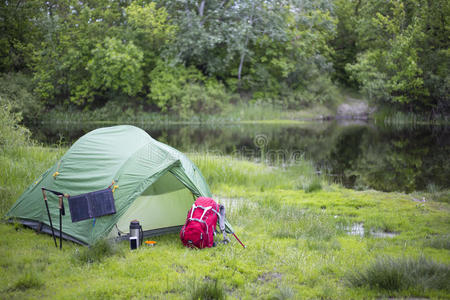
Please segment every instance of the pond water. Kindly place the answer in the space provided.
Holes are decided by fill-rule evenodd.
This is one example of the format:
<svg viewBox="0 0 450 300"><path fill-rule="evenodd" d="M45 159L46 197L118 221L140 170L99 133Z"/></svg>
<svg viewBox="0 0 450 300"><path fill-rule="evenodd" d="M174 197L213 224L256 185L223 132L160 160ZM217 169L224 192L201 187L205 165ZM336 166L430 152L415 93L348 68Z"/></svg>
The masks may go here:
<svg viewBox="0 0 450 300"><path fill-rule="evenodd" d="M407 191L450 188L450 127L436 126L417 126L413 128L390 128L362 122L310 122L305 124L287 125L236 124L230 125L172 125L134 124L148 132L153 138L170 145L184 152L205 152L241 156L258 161L263 160L272 164L290 164L302 159L314 161L318 171L351 188L372 188L385 191ZM94 124L73 124L61 123L44 125L33 130L35 138L46 144L56 144L61 143L70 145L86 132L106 125Z"/></svg>

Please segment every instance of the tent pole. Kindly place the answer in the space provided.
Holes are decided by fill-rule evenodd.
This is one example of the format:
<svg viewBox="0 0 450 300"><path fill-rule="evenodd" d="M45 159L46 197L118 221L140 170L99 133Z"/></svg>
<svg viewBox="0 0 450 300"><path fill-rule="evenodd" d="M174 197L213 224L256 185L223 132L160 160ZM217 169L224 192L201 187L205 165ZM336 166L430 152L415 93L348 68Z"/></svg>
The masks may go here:
<svg viewBox="0 0 450 300"><path fill-rule="evenodd" d="M247 248L246 247L239 239L234 232L233 234L232 232L233 235L242 246L243 248Z"/></svg>
<svg viewBox="0 0 450 300"><path fill-rule="evenodd" d="M61 195L58 196L59 200L59 217L60 233L59 231L60 237L60 251L62 248L62 215L64 214L63 207L63 196Z"/></svg>
<svg viewBox="0 0 450 300"><path fill-rule="evenodd" d="M53 240L54 240L55 246L57 249L57 245L56 238L54 232L54 231L50 214L47 199L46 194L44 188L42 188L42 192L44 199L49 220L52 233Z"/></svg>

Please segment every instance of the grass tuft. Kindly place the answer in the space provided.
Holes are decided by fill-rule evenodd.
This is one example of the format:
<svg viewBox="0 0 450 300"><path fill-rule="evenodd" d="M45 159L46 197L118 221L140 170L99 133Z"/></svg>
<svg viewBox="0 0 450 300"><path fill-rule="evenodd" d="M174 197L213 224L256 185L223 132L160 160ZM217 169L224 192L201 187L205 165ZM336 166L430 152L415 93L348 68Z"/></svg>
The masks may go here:
<svg viewBox="0 0 450 300"><path fill-rule="evenodd" d="M307 193L309 193L321 190L322 188L322 184L321 179L319 176L315 176L310 179L303 182L303 190Z"/></svg>
<svg viewBox="0 0 450 300"><path fill-rule="evenodd" d="M291 288L287 286L281 286L277 288L277 290L267 299L274 300L282 300L291 299L293 298L295 294L292 288Z"/></svg>
<svg viewBox="0 0 450 300"><path fill-rule="evenodd" d="M318 213L310 210L302 210L289 206L285 206L280 209L275 209L265 208L264 215L267 220L273 220L273 225L271 222L271 226L273 229L272 236L276 238L290 238L297 239L301 238L312 239L318 241L327 241L338 235L339 231L336 225L335 220L328 215L322 213ZM283 219L282 223L278 222Z"/></svg>
<svg viewBox="0 0 450 300"><path fill-rule="evenodd" d="M213 280L205 280L199 285L194 284L193 289L191 292L190 298L193 300L201 300L206 299L210 300L217 299L225 299L226 297L225 292L223 286L219 283L217 279Z"/></svg>
<svg viewBox="0 0 450 300"><path fill-rule="evenodd" d="M448 235L437 235L439 236L434 236L428 239L424 242L424 246L427 247L438 249L443 249L450 250L450 236Z"/></svg>
<svg viewBox="0 0 450 300"><path fill-rule="evenodd" d="M44 284L38 273L29 271L25 273L16 281L11 289L12 291L16 290L20 290L22 291L30 289L38 289L44 286Z"/></svg>
<svg viewBox="0 0 450 300"><path fill-rule="evenodd" d="M91 247L85 247L80 251L76 251L74 256L77 261L84 263L92 263L101 262L107 257L112 256L116 254L121 254L121 249L112 241L106 239L102 239L95 242Z"/></svg>
<svg viewBox="0 0 450 300"><path fill-rule="evenodd" d="M400 258L398 259L387 256L380 257L365 270L347 274L347 280L351 286L358 287L368 286L373 289L381 289L393 291L405 290L410 288L414 288L422 290L431 289L438 289L450 291L448 283L450 280L450 267L422 257L418 259L408 258Z"/></svg>
<svg viewBox="0 0 450 300"><path fill-rule="evenodd" d="M427 195L426 193L426 198L433 200L433 201L450 203L450 194L448 190L446 189L442 189L437 185L433 183L429 183L431 184L428 184L426 189Z"/></svg>

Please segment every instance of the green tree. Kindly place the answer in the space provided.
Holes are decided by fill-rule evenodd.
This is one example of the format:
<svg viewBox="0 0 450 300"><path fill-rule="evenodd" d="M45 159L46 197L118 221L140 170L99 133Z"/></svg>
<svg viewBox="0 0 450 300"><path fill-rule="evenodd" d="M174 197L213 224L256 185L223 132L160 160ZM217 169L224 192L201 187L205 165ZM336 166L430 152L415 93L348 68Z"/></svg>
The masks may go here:
<svg viewBox="0 0 450 300"><path fill-rule="evenodd" d="M42 37L42 32L36 23L41 14L40 9L42 4L37 1L10 0L0 2L0 26L2 34L0 36L0 72L4 72L23 71L29 69L33 52L39 46L38 42Z"/></svg>
<svg viewBox="0 0 450 300"><path fill-rule="evenodd" d="M92 51L94 57L87 63L87 69L91 74L91 83L93 88L101 90L105 90L120 91L130 96L136 95L143 88L143 74L142 67L143 55L142 51L131 42L125 44L121 41L114 38L106 38L104 42L100 44Z"/></svg>
<svg viewBox="0 0 450 300"><path fill-rule="evenodd" d="M104 0L83 2L72 0L63 0L59 1L46 1L46 12L40 20L45 34L40 47L34 56L34 80L36 84L36 93L50 105L67 105L71 102L81 106L93 102L96 91L92 90L91 75L87 68L88 62L93 58L93 51L104 38L110 36L121 37L123 31L122 26L126 23L121 2Z"/></svg>
<svg viewBox="0 0 450 300"><path fill-rule="evenodd" d="M150 102L157 105L163 112L171 112L185 118L192 116L194 112L199 113L218 113L228 101L228 96L223 85L212 78L208 78L193 66L187 67L176 65L171 65L160 60L152 71L149 77L153 78L151 86L151 92L149 95Z"/></svg>
<svg viewBox="0 0 450 300"><path fill-rule="evenodd" d="M449 90L450 86L449 73L449 29L447 25L449 20L450 5L447 1L439 0L435 1L417 0L407 1L403 0L389 1L371 0L354 2L349 0L337 2L343 12L345 7L358 7L358 14L352 14L354 21L349 22L355 26L343 32L351 32L352 36L357 33L357 40L350 54L338 48L340 62L348 62L343 72L342 67L343 63L337 65L339 74L347 74L360 85L363 91L373 99L413 110L426 110L436 112L450 111ZM341 41L345 37L341 35L337 41ZM341 14L339 18L345 18L346 14ZM345 25L347 21L339 19Z"/></svg>
<svg viewBox="0 0 450 300"><path fill-rule="evenodd" d="M144 55L143 68L144 73L148 74L156 66L156 62L164 48L173 41L177 27L173 24L169 24L169 15L164 7L157 8L155 2L140 4L137 2L133 2L126 8L127 22L126 37L131 39L136 46L140 48Z"/></svg>

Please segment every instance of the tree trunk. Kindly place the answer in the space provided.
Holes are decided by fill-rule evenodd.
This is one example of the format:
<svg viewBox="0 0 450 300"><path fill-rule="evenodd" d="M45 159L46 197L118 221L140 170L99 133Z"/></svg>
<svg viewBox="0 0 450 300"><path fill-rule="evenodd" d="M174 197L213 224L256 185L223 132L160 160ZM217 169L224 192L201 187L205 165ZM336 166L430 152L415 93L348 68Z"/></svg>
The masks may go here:
<svg viewBox="0 0 450 300"><path fill-rule="evenodd" d="M199 7L198 12L200 17L203 17L204 13L205 3L206 0L202 0Z"/></svg>
<svg viewBox="0 0 450 300"><path fill-rule="evenodd" d="M245 52L244 51L241 55L240 62L238 70L238 78L239 86L240 88L241 74L243 65L245 56Z"/></svg>
<svg viewBox="0 0 450 300"><path fill-rule="evenodd" d="M243 65L245 57L245 50L243 50L241 54L240 63L238 69L238 91L240 90L241 84L241 77ZM254 3L252 3L252 13L249 20L250 28L253 24L253 19ZM249 38L248 32L247 30L246 38L245 42L244 47L247 47L248 42Z"/></svg>

